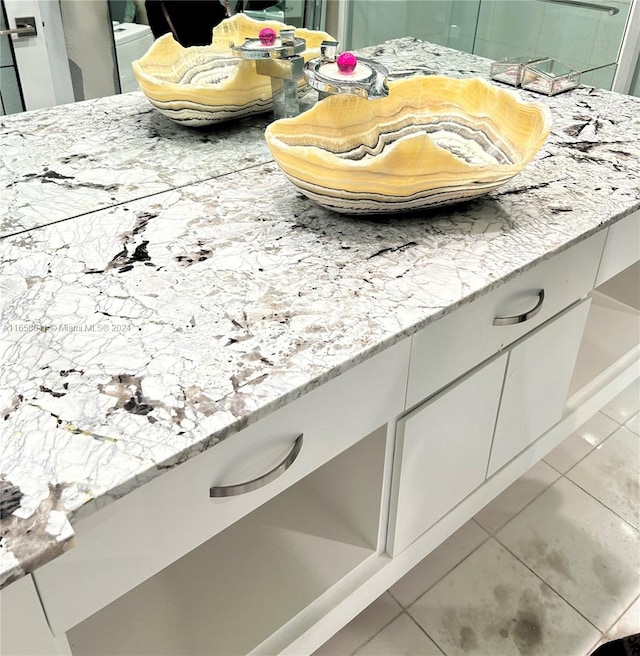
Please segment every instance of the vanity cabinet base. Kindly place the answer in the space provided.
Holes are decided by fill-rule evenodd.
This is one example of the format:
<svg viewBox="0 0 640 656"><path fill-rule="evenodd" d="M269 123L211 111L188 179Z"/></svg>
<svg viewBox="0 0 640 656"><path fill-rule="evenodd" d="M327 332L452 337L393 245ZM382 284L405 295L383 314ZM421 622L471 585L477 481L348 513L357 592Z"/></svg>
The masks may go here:
<svg viewBox="0 0 640 656"><path fill-rule="evenodd" d="M562 300L568 302L548 319L541 315L522 336L489 344L494 350L448 380L443 388L430 372L439 372L429 354L445 347L433 335L443 335L438 321L411 339L398 343L367 362L326 385L334 389L326 405L310 402L324 397L323 386L278 412L299 423L315 411L314 452L306 465L303 459L268 494L259 492L217 525L201 527L204 514L184 515L183 524L193 524L192 547L172 558L162 541L139 543L134 565L121 578L131 585L120 595L114 586L107 601L103 589L83 608L92 589L80 574L109 566L110 549L90 541L105 527L104 517L94 527L89 516L77 548L34 574L54 635L53 649L65 654L249 654L301 656L315 650L616 395L640 374L640 302L614 297L618 281L628 274L609 264L621 239L617 233L600 271L601 289ZM508 391L510 384L526 392L526 372L539 364L538 356L530 357L529 346L552 367L562 355L562 381L552 390L553 411L506 455L499 455L500 421L517 418L526 401L531 412L545 395L544 375L537 378L538 390L519 397ZM567 251L566 258L589 255L578 270L581 290L595 272L605 237L604 232ZM154 481L131 494L125 506L137 508L138 528L145 526L141 512L151 504L130 504L155 489ZM136 569L145 553L157 564L155 548L167 564L143 576ZM539 294L540 283L532 284L534 269L523 277L526 289L514 279L513 290ZM455 474L457 454L470 455L457 480L446 480ZM576 349L578 355L566 400L565 390ZM172 541L170 512L163 525L168 542ZM351 384L364 379L374 385L365 392ZM586 329L579 350L577 344L590 300ZM271 424L262 421L247 430L249 436ZM481 412L464 414L474 398ZM152 534L162 536L160 513ZM226 483L208 475L203 482L218 485ZM75 563L76 575L64 569L64 563ZM562 280L576 281L569 269ZM224 454L224 443L210 453ZM503 434L522 432L516 425ZM189 461L175 471L187 472ZM439 431L441 442L429 442ZM120 555L129 556L126 542ZM365 374L388 372L390 377ZM344 431L336 429L339 415ZM170 471L159 480L172 480ZM209 534L197 542L196 533ZM342 408L331 415L326 408ZM499 316L513 312L500 309Z"/></svg>

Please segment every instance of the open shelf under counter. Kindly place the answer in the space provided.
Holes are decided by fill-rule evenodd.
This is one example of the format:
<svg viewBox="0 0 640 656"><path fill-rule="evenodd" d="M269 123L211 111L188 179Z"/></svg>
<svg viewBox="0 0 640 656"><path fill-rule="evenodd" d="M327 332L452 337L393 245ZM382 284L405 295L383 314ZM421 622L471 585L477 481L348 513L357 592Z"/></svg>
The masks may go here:
<svg viewBox="0 0 640 656"><path fill-rule="evenodd" d="M636 263L591 293L591 305L584 334L570 386L566 410L567 414L577 413L582 418L598 410L640 375L640 264Z"/></svg>
<svg viewBox="0 0 640 656"><path fill-rule="evenodd" d="M376 557L381 507L386 433L385 425L241 520L68 631L67 636L73 654L85 656L101 654L112 656L136 654L173 655L204 654L247 654L302 613L351 573Z"/></svg>
<svg viewBox="0 0 640 656"><path fill-rule="evenodd" d="M571 383L570 392L570 399L583 395L601 381L637 360L640 355L640 311L598 292L594 292L586 329Z"/></svg>

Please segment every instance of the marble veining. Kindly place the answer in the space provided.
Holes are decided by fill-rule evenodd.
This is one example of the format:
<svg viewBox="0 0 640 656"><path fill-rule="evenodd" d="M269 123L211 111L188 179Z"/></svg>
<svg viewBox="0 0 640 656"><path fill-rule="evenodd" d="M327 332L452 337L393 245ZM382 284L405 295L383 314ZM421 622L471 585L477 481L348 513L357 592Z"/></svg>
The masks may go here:
<svg viewBox="0 0 640 656"><path fill-rule="evenodd" d="M582 87L568 94L542 99L551 109L554 125L547 143L525 172L485 198L445 209L376 219L352 219L321 208L299 194L272 162L245 164L251 153L267 151L232 127L237 142L231 147L220 131L214 148L206 136L210 163L220 147L230 171L202 179L201 165L178 171L163 165L162 176L181 175L179 184L165 177L167 187L133 200L121 196L107 203L102 190L84 186L91 212L71 214L77 187L57 189L63 209L53 224L46 218L20 233L0 239L0 358L0 407L4 433L0 448L0 477L21 491L20 506L0 522L0 587L54 558L72 543L74 522L191 457L480 295L640 207L640 100ZM486 60L403 38L366 52L404 75L412 62L464 75L488 71ZM66 108L81 126L95 110L117 113L122 141L99 151L90 173L96 181L140 135L126 122L163 121L131 94ZM66 116L61 108L2 119L10 133L41 134L42 124ZM157 184L150 153L140 146L142 186ZM73 120L68 119L48 156L62 157L64 139L74 144ZM42 183L31 181L15 192L25 208ZM17 164L0 175L24 178ZM18 162L21 150L14 143L11 161ZM172 136L183 130L166 121ZM170 148L156 135L157 149ZM182 152L190 145L183 135Z"/></svg>
<svg viewBox="0 0 640 656"><path fill-rule="evenodd" d="M262 135L268 120L265 116L254 117L233 123L224 129L216 127L197 129L177 125L152 108L141 92L126 94L8 116L0 117L0 236L5 236L174 188L211 178L271 160Z"/></svg>

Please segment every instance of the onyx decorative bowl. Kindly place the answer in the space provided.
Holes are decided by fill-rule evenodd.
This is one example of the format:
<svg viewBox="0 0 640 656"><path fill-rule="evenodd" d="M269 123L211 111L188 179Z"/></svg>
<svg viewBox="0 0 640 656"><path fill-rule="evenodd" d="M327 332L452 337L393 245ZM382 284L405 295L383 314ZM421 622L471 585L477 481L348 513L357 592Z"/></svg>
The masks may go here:
<svg viewBox="0 0 640 656"><path fill-rule="evenodd" d="M230 44L242 45L246 38L258 38L261 28L270 27L277 32L288 26L277 21L257 21L243 14L237 14L223 21L213 29L211 45L183 47L168 33L155 41L143 57L133 62L133 70L140 88L153 106L170 119L188 126L204 126L272 110L272 90L270 77L256 74L255 62L241 59L232 52ZM302 56L306 60L319 56L321 41L333 39L326 32L296 29L296 37L305 38L307 47Z"/></svg>
<svg viewBox="0 0 640 656"><path fill-rule="evenodd" d="M265 137L274 159L292 183L304 194L319 204L337 212L356 214L397 212L450 204L482 196L517 175L535 156L549 134L551 123L549 110L543 105L524 101L513 91L501 89L481 79L455 79L442 76L417 76L412 78L389 82L389 97L369 100L354 96L333 95L319 102L310 110L296 117L279 120L268 126Z"/></svg>

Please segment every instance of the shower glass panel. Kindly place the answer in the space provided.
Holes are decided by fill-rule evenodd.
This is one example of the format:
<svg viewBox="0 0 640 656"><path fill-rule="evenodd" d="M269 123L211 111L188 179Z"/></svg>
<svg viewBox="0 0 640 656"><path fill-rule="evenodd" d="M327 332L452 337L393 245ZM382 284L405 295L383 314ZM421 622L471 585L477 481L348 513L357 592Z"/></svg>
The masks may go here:
<svg viewBox="0 0 640 656"><path fill-rule="evenodd" d="M581 82L604 88L611 88L619 52L632 0L350 0L346 47L355 49L402 36L412 36L442 45L483 56L493 60L505 57L526 56L550 56L580 71L598 69L582 76Z"/></svg>
<svg viewBox="0 0 640 656"><path fill-rule="evenodd" d="M347 48L354 49L376 44L388 39L411 36L442 45L449 46L467 52L473 52L477 20L481 2L477 0L350 0L348 4L349 18L347 29Z"/></svg>
<svg viewBox="0 0 640 656"><path fill-rule="evenodd" d="M261 1L244 0L236 5L236 9L258 20L277 20L298 27L307 27L313 29L320 29L320 21L322 5L321 0L273 0ZM235 3L231 2L232 8Z"/></svg>
<svg viewBox="0 0 640 656"><path fill-rule="evenodd" d="M511 56L550 56L580 71L599 69L583 75L580 82L604 88L611 88L618 55L630 7L630 0L607 2L561 2L554 0L482 0L478 18L476 37L473 53L493 59Z"/></svg>

